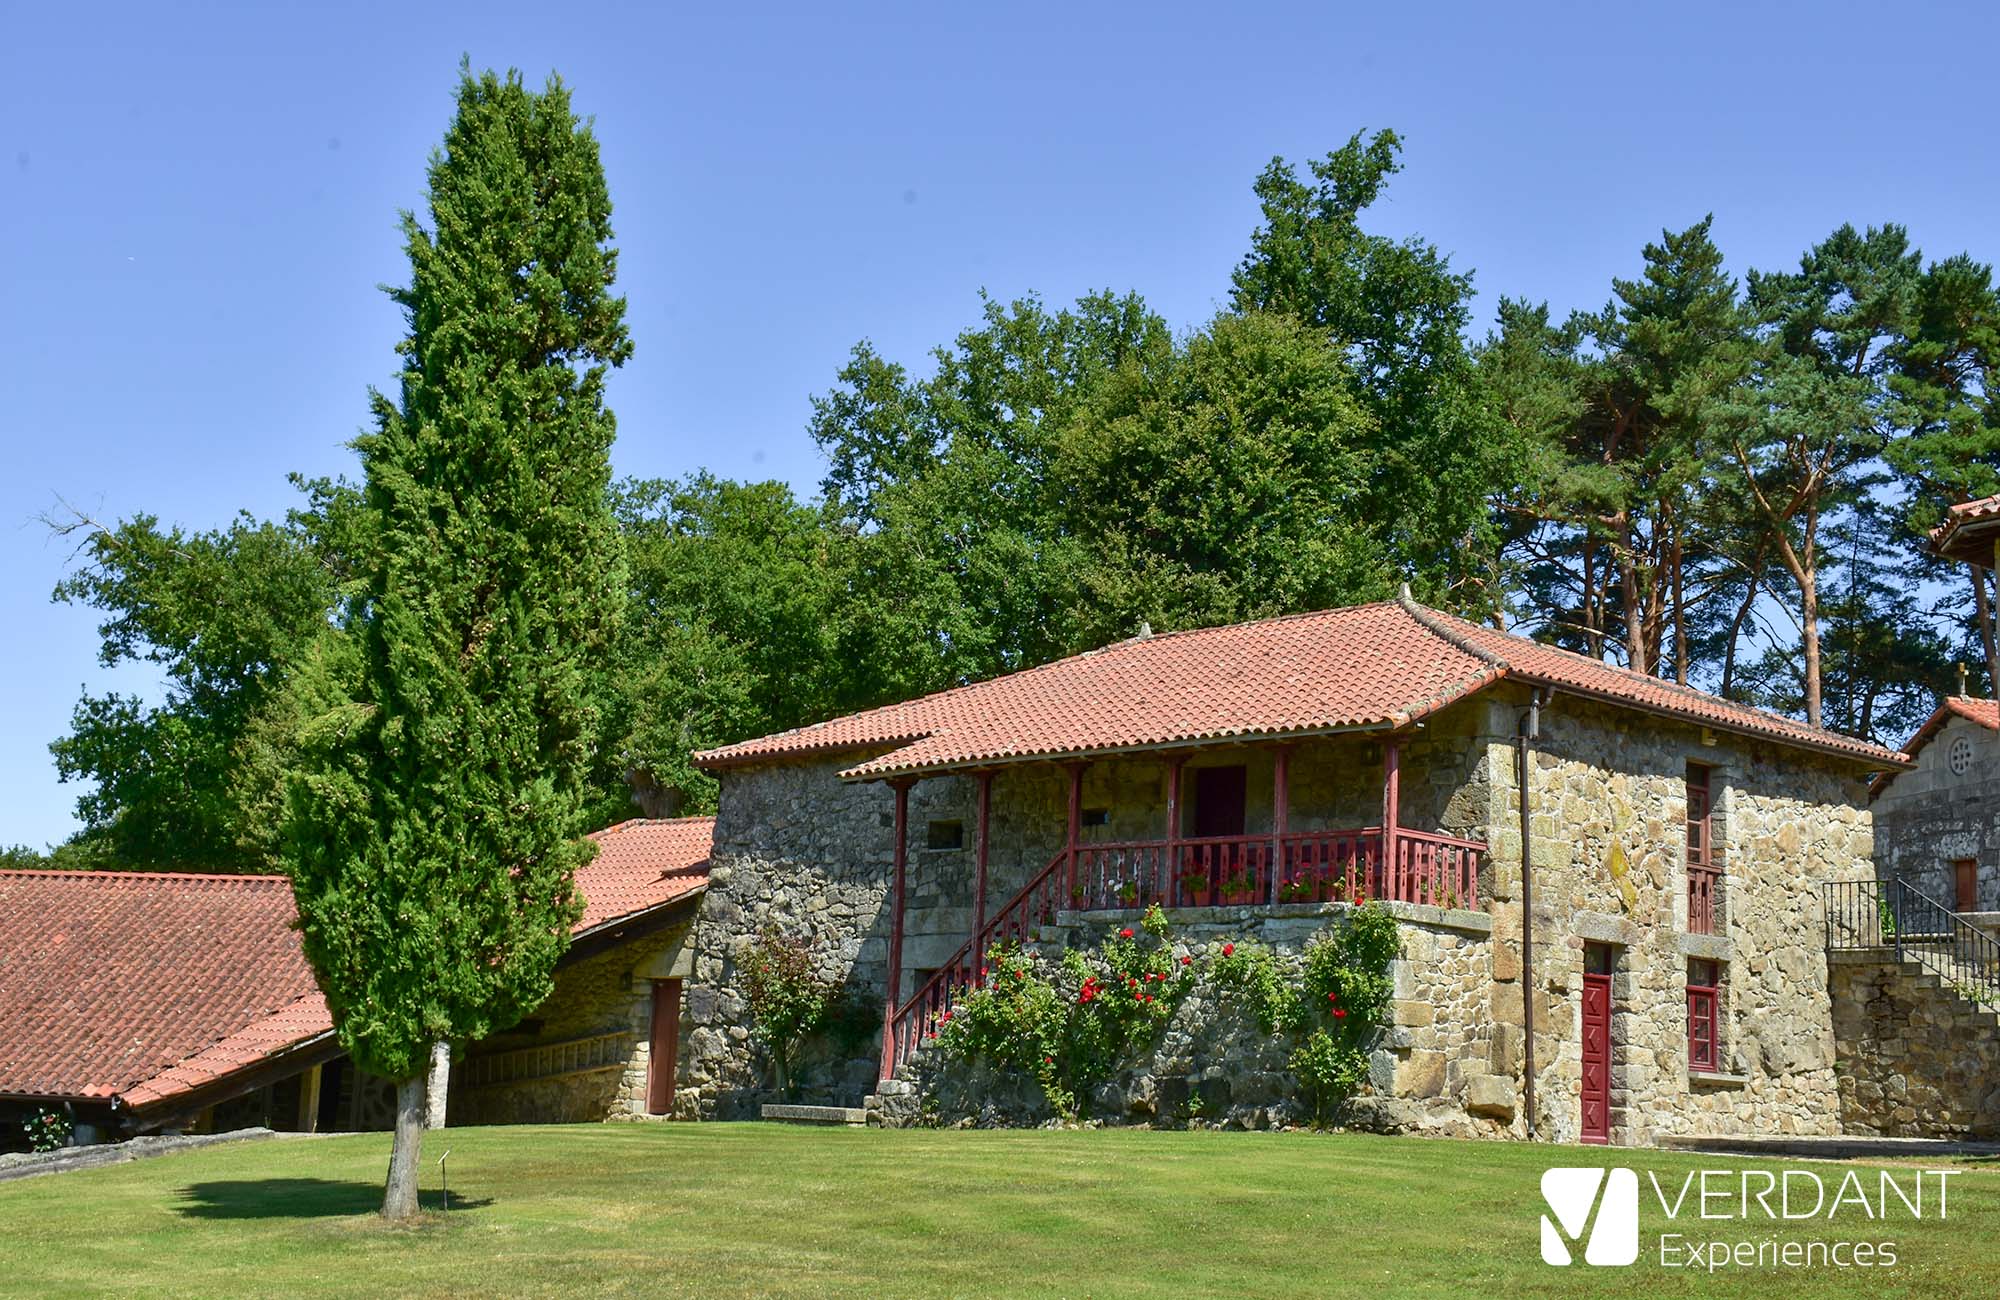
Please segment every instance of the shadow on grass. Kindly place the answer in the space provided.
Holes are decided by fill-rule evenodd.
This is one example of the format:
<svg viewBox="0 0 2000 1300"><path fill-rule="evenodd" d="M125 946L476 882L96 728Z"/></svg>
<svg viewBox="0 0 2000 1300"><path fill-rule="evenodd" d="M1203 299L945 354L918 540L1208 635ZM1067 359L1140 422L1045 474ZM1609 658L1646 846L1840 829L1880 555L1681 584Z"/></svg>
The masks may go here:
<svg viewBox="0 0 2000 1300"><path fill-rule="evenodd" d="M183 1188L179 1212L188 1217L223 1220L269 1218L307 1218L349 1216L380 1211L384 1191L380 1182L340 1181L312 1178L269 1178L197 1183ZM420 1193L420 1209L426 1211L479 1209L492 1204L491 1198L469 1198L453 1191L447 1207L440 1192L426 1189Z"/></svg>

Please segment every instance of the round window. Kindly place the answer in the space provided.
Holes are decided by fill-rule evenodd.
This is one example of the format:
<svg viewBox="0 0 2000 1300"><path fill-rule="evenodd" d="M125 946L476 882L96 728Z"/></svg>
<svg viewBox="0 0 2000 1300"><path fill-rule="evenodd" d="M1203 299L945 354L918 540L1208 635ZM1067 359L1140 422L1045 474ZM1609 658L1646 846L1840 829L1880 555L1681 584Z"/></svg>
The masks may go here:
<svg viewBox="0 0 2000 1300"><path fill-rule="evenodd" d="M1971 739L1965 736L1958 736L1951 744L1948 757L1950 771L1956 775L1963 775L1971 768L1973 757L1973 747Z"/></svg>

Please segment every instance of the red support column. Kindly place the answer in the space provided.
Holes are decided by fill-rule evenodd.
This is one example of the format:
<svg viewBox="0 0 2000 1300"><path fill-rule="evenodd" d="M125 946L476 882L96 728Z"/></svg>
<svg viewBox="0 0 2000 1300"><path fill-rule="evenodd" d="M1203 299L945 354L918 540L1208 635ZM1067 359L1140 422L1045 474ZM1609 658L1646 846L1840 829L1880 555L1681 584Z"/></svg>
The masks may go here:
<svg viewBox="0 0 2000 1300"><path fill-rule="evenodd" d="M1387 890L1393 891L1396 887L1399 815L1400 741L1392 736L1384 742L1384 782L1382 824L1382 879Z"/></svg>
<svg viewBox="0 0 2000 1300"><path fill-rule="evenodd" d="M977 790L976 819L976 869L973 941L976 950L985 927L987 902L990 816L992 786L995 775L990 769L976 773ZM984 961L984 951L975 951L972 955L975 968Z"/></svg>
<svg viewBox="0 0 2000 1300"><path fill-rule="evenodd" d="M1167 878L1164 891L1167 897L1183 905L1186 900L1182 898L1180 880L1182 869L1180 858L1181 809L1180 804L1182 777L1186 757L1176 755L1168 764L1166 799L1165 867Z"/></svg>
<svg viewBox="0 0 2000 1300"><path fill-rule="evenodd" d="M881 1074L884 1079L893 1077L896 1061L895 1024L900 996L906 891L908 795L911 781L904 779L891 782L895 795L894 815L893 878L889 902L891 917Z"/></svg>
<svg viewBox="0 0 2000 1300"><path fill-rule="evenodd" d="M1288 763L1291 745L1274 746L1273 823L1273 853L1271 867L1270 900L1274 905L1280 901L1281 882L1284 874L1284 837L1287 833L1289 796Z"/></svg>
<svg viewBox="0 0 2000 1300"><path fill-rule="evenodd" d="M1077 874L1077 852L1080 841L1081 821L1081 786L1085 763L1067 764L1069 776L1066 843L1066 897L1071 906L1076 906Z"/></svg>

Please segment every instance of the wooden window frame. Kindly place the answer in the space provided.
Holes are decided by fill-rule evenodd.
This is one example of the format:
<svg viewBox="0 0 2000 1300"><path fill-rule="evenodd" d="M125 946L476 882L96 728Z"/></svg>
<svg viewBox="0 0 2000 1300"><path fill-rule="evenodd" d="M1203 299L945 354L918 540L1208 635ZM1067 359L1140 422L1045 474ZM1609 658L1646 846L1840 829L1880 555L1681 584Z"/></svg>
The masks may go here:
<svg viewBox="0 0 2000 1300"><path fill-rule="evenodd" d="M1712 961L1694 960L1689 963L1687 979L1688 1035L1688 1059L1690 1072L1715 1073L1720 1071L1721 1052L1719 1007L1721 982L1720 964Z"/></svg>

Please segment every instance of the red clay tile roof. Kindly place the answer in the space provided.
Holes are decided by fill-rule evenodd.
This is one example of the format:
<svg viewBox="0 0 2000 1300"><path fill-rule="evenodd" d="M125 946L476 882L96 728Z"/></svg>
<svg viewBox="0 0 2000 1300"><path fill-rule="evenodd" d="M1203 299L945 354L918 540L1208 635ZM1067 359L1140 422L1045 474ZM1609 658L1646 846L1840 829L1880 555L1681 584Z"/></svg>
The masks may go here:
<svg viewBox="0 0 2000 1300"><path fill-rule="evenodd" d="M1963 560L1990 568L1994 559L1993 540L1994 524L2000 521L2000 495L1956 504L1948 508L1946 521L1931 531L1930 538L1934 550L1943 557Z"/></svg>
<svg viewBox="0 0 2000 1300"><path fill-rule="evenodd" d="M0 870L0 1094L110 1100L138 1109L179 1095L332 1032L332 1021L299 945L290 882L281 876ZM704 885L713 818L629 821L596 833L601 852L577 877L587 905L577 935L688 896Z"/></svg>
<svg viewBox="0 0 2000 1300"><path fill-rule="evenodd" d="M108 1099L162 1075L223 1040L305 999L317 1004L319 1030L331 1028L292 924L296 915L290 885L283 877L101 872L0 871L0 1093Z"/></svg>
<svg viewBox="0 0 2000 1300"><path fill-rule="evenodd" d="M705 886L714 825L713 817L689 817L673 819L632 819L592 834L600 846L597 857L577 874L577 883L587 906L573 933L580 934L671 901Z"/></svg>
<svg viewBox="0 0 2000 1300"><path fill-rule="evenodd" d="M871 747L889 750L841 773L856 779L1022 760L1151 748L1225 738L1275 737L1347 730L1401 728L1508 676L1702 724L1886 766L1904 766L1901 756L1877 746L1465 621L1405 601L1381 603L1136 639L989 681L697 754L696 762L712 767Z"/></svg>

